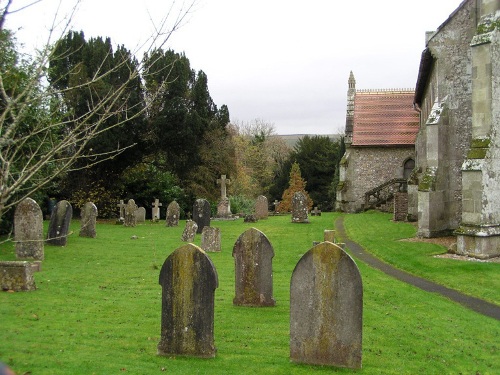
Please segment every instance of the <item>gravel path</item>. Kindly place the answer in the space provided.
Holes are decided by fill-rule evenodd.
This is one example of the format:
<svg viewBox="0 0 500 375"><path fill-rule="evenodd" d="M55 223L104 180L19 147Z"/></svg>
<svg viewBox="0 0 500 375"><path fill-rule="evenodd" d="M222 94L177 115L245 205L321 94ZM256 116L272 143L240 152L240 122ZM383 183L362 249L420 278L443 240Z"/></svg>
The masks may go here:
<svg viewBox="0 0 500 375"><path fill-rule="evenodd" d="M364 250L360 245L350 240L346 235L342 216L335 223L335 227L338 235L355 257L372 267L378 269L391 276L399 280L407 283L429 292L440 294L466 307L479 313L500 321L500 306L477 298L466 295L456 290L440 285L428 280L410 274L404 271L398 269L380 260Z"/></svg>

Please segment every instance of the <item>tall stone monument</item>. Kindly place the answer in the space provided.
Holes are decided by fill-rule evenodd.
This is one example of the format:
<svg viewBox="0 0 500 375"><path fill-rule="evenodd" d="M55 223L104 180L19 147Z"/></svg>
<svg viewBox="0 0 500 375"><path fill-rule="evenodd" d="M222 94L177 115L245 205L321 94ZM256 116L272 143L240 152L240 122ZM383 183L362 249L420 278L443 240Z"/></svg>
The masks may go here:
<svg viewBox="0 0 500 375"><path fill-rule="evenodd" d="M231 180L226 178L226 175L221 175L221 179L217 179L217 183L221 185L221 195L220 200L217 207L217 218L226 218L231 216L230 202L227 196L227 186L231 184Z"/></svg>

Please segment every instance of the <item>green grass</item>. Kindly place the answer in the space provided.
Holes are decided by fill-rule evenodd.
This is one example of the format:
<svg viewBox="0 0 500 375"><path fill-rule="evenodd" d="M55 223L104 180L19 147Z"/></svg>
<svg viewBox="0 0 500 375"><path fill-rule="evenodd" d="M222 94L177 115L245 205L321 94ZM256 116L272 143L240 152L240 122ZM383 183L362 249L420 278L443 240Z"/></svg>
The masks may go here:
<svg viewBox="0 0 500 375"><path fill-rule="evenodd" d="M379 258L408 272L428 279L470 295L478 297L500 305L500 264L468 261L460 261L444 258L435 258L434 255L446 253L447 249L442 246L430 243L416 242L406 242L398 240L415 236L416 230L412 224L400 222L396 223L391 221L393 215L373 211L361 214L346 215L344 219L347 235L353 238L367 250Z"/></svg>
<svg viewBox="0 0 500 375"><path fill-rule="evenodd" d="M78 221L71 224L74 232L65 248L46 246L42 272L34 274L38 290L33 292L0 293L0 360L9 364L19 375L30 371L33 375L54 374L239 374L244 373L267 374L349 373L370 374L494 374L500 367L500 323L466 309L440 296L428 293L395 280L359 262L364 289L363 369L354 370L292 364L289 360L289 287L291 274L298 260L312 246L312 242L323 240L323 229L332 229L337 214L324 214L320 217L310 217L311 224L291 224L289 216L273 217L249 225L240 220L233 222L212 222L212 226L222 228L222 253L209 253L218 271L219 286L215 294L215 341L218 351L215 359L177 358L160 357L155 354L160 332L161 289L158 283L159 269L168 255L183 243L180 239L184 222L177 228L167 228L160 224L147 224L132 228L99 223L96 239L78 238ZM234 263L232 248L238 236L253 225L267 235L275 250L273 265L274 295L278 305L271 308L249 308L233 306L234 288ZM15 260L13 244L0 245L0 260ZM377 246L374 240L372 247L386 247L395 240L381 236ZM398 231L404 227L381 218L393 225L383 229ZM350 234L352 216L346 217L346 226ZM200 245L200 236L196 235L195 243ZM462 274L456 273L456 279L461 280ZM137 234L138 240L129 239Z"/></svg>

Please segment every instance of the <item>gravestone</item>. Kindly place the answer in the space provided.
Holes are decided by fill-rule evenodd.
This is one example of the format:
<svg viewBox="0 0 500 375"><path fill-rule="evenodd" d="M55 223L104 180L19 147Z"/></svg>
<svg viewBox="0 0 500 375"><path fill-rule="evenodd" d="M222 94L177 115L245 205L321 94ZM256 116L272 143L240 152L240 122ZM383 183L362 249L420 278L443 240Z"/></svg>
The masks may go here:
<svg viewBox="0 0 500 375"><path fill-rule="evenodd" d="M221 252L221 233L220 228L205 226L202 231L201 246L202 250L209 252Z"/></svg>
<svg viewBox="0 0 500 375"><path fill-rule="evenodd" d="M277 200L276 199L273 203L274 209L275 214L279 213L279 206L280 202Z"/></svg>
<svg viewBox="0 0 500 375"><path fill-rule="evenodd" d="M146 219L146 209L143 207L138 207L136 211L135 210L136 223L145 223Z"/></svg>
<svg viewBox="0 0 500 375"><path fill-rule="evenodd" d="M56 205L52 212L49 225L47 237L47 243L52 245L59 246L65 246L67 242L67 238L69 234L69 227L71 222L72 216L72 207L70 203L65 200L60 200Z"/></svg>
<svg viewBox="0 0 500 375"><path fill-rule="evenodd" d="M168 206L167 208L166 219L166 226L169 227L175 227L179 225L180 210L180 206L179 205L176 201L172 201Z"/></svg>
<svg viewBox="0 0 500 375"><path fill-rule="evenodd" d="M335 241L335 237L336 231L335 230L324 230L324 241L326 241L334 243L337 241Z"/></svg>
<svg viewBox="0 0 500 375"><path fill-rule="evenodd" d="M193 206L193 219L196 223L198 227L197 229L197 233L202 233L203 228L206 226L210 226L211 214L210 204L207 200L203 199L197 199Z"/></svg>
<svg viewBox="0 0 500 375"><path fill-rule="evenodd" d="M311 216L321 216L321 210L318 210L320 209L316 206L311 212Z"/></svg>
<svg viewBox="0 0 500 375"><path fill-rule="evenodd" d="M275 302L273 295L272 260L274 256L274 251L272 246L265 234L255 228L250 228L240 235L233 248L233 255L235 262L235 296L233 300L233 305L248 306L275 306Z"/></svg>
<svg viewBox="0 0 500 375"><path fill-rule="evenodd" d="M214 357L216 352L214 344L214 304L215 290L218 286L218 278L216 270L212 262L205 252L193 244L187 244L175 250L167 257L160 271L159 280L162 290L161 337L158 346L158 355L168 356L183 355L207 358Z"/></svg>
<svg viewBox="0 0 500 375"><path fill-rule="evenodd" d="M133 199L129 199L124 211L124 226L129 227L135 227L137 222L136 219L136 212L138 208Z"/></svg>
<svg viewBox="0 0 500 375"><path fill-rule="evenodd" d="M86 202L81 211L81 224L80 229L79 236L83 237L96 238L96 221L98 213L97 207L91 202Z"/></svg>
<svg viewBox="0 0 500 375"><path fill-rule="evenodd" d="M152 219L153 221L157 221L160 220L160 206L162 206L162 203L159 202L159 199L155 199L155 201L151 204L153 205L152 210Z"/></svg>
<svg viewBox="0 0 500 375"><path fill-rule="evenodd" d="M0 261L0 290L6 291L10 290L15 291L30 291L36 289L35 281L33 275L33 269L31 263L26 261Z"/></svg>
<svg viewBox="0 0 500 375"><path fill-rule="evenodd" d="M298 191L299 192L295 192L292 198L292 223L309 223L308 214L308 204L306 196L302 192Z"/></svg>
<svg viewBox="0 0 500 375"><path fill-rule="evenodd" d="M187 220L186 223L183 233L181 237L181 240L185 242L192 242L194 239L197 232L197 230L198 226L197 226L196 222L195 222L191 220Z"/></svg>
<svg viewBox="0 0 500 375"><path fill-rule="evenodd" d="M14 233L16 257L18 259L32 258L38 260L44 260L43 223L43 214L38 204L32 198L24 198L16 207L14 218Z"/></svg>
<svg viewBox="0 0 500 375"><path fill-rule="evenodd" d="M126 205L123 200L120 200L120 203L116 206L119 207L119 218L120 220L124 220L125 214L125 209Z"/></svg>
<svg viewBox="0 0 500 375"><path fill-rule="evenodd" d="M221 175L221 179L217 179L217 184L221 184L221 195L220 200L217 206L217 217L222 218L226 218L231 216L230 202L227 196L227 185L230 185L231 180L226 178L226 175Z"/></svg>
<svg viewBox="0 0 500 375"><path fill-rule="evenodd" d="M358 268L350 256L338 246L329 242L323 242L308 251L298 262L292 274L290 289L290 357L293 362L317 365L327 365L352 368L361 368L362 354L362 318L363 300L362 281Z"/></svg>
<svg viewBox="0 0 500 375"><path fill-rule="evenodd" d="M255 205L255 215L258 220L263 219L267 219L268 217L268 201L267 197L261 195L257 197Z"/></svg>

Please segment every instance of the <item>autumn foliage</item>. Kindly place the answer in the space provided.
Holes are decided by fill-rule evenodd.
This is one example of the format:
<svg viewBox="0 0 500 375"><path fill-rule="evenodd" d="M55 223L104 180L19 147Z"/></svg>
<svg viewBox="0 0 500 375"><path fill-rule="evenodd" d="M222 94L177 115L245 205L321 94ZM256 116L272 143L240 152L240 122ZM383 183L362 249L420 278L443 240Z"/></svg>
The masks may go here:
<svg viewBox="0 0 500 375"><path fill-rule="evenodd" d="M297 192L300 191L306 196L308 204L308 209L310 212L314 203L305 189L307 182L302 178L299 164L295 162L292 165L290 173L289 187L283 192L282 199L279 205L278 212L291 212L292 206L291 207L293 195Z"/></svg>

